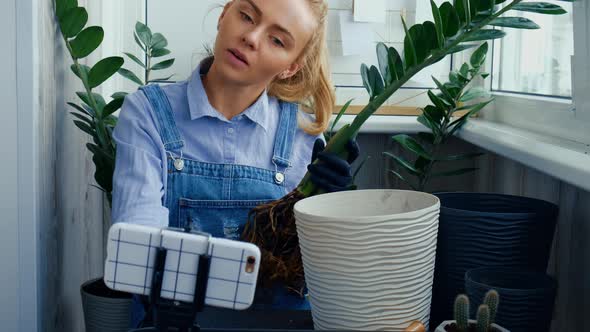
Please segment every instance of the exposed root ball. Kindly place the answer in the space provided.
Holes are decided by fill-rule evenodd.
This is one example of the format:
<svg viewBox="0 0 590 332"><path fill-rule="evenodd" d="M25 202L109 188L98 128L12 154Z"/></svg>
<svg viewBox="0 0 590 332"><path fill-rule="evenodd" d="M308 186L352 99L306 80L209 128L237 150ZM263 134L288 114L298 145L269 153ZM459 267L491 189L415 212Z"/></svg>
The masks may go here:
<svg viewBox="0 0 590 332"><path fill-rule="evenodd" d="M243 239L256 245L261 249L262 257L259 279L266 287L275 282L283 282L288 289L303 296L304 276L301 255L293 210L294 204L306 197L296 189L279 200L257 207L250 211L243 235Z"/></svg>

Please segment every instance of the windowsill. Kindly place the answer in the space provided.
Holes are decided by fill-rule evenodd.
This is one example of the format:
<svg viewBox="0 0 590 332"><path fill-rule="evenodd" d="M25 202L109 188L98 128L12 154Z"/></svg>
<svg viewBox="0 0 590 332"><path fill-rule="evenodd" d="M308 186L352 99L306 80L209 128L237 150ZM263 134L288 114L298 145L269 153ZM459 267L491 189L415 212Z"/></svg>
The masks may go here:
<svg viewBox="0 0 590 332"><path fill-rule="evenodd" d="M590 145L539 134L506 125L480 119L473 119L468 122L457 136L473 144L548 174L585 190L590 190ZM363 126L360 133L383 134L415 133L426 128L417 122L415 116L372 116ZM338 123L337 128L344 124L353 122L354 116L345 114Z"/></svg>

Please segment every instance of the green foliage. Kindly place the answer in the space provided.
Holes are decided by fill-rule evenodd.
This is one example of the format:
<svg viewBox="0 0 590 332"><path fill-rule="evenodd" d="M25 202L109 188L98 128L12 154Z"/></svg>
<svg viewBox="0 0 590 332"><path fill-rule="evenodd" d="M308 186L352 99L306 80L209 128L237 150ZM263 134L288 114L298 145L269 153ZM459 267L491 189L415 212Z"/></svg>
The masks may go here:
<svg viewBox="0 0 590 332"><path fill-rule="evenodd" d="M449 74L450 81L443 84L434 78L434 82L440 92L428 91L428 96L432 103L424 108L422 113L417 120L431 131L428 135L419 135L417 139L404 134L394 136L393 140L402 146L404 150L415 156L413 164L402 157L387 153L383 154L393 159L400 169L391 173L415 190L423 191L431 178L459 175L475 171L475 168L461 168L449 171L439 172L434 172L435 165L442 162L465 160L478 157L482 154L470 154L446 156L439 152L442 146L466 123L468 118L482 110L491 101L487 101L465 105L465 103L474 99L487 96L487 92L476 88L468 88L474 79L488 75L480 71L485 62L489 44L483 43L472 55L469 62L464 64L460 69ZM454 121L453 114L460 110L467 110L466 114ZM417 180L409 181L407 176L403 176L402 170Z"/></svg>
<svg viewBox="0 0 590 332"><path fill-rule="evenodd" d="M160 33L152 33L151 29L141 22L137 22L135 26L134 36L134 40L144 53L143 56L146 60L145 64L139 57L127 52L123 53L131 60L141 67L143 71L143 80L138 77L133 71L125 68L119 68L118 73L129 80L141 86L152 82L169 80L172 76L150 79L152 71L163 70L171 67L174 63L176 59L170 59L164 60L152 65L155 58L159 58L171 54L170 50L166 48L169 45L167 39Z"/></svg>
<svg viewBox="0 0 590 332"><path fill-rule="evenodd" d="M498 307L499 301L499 296L496 290L489 290L486 294L484 301L478 308L476 319L477 320L476 327L477 332L489 332L491 326L494 322ZM469 298L463 294L459 294L455 300L454 309L455 321L459 332L465 332L469 331Z"/></svg>
<svg viewBox="0 0 590 332"><path fill-rule="evenodd" d="M489 323L492 324L495 322L496 317L499 304L499 295L497 291L495 290L489 290L486 294L484 300L484 304L488 306L490 315L489 316Z"/></svg>
<svg viewBox="0 0 590 332"><path fill-rule="evenodd" d="M478 309L476 318L477 322L477 332L487 332L489 331L490 323L490 311L488 306L484 304L481 304Z"/></svg>
<svg viewBox="0 0 590 332"><path fill-rule="evenodd" d="M362 126L370 116L402 86L420 71L452 54L476 47L480 47L469 62L458 71L451 73L449 82L443 84L435 80L439 92L428 93L433 105L425 106L423 114L417 120L430 130L431 136L419 135L422 139L412 141L405 137L396 137L394 140L417 157L414 161L410 162L397 155L394 159L403 171L390 170L393 174L406 181L403 172L419 178L416 184L409 182L412 187L423 190L429 178L454 175L473 171L473 169L459 169L447 172L432 173L432 167L435 163L466 158L473 158L478 155L469 154L446 157L437 155L438 147L454 134L467 122L468 118L482 110L490 101L475 103L470 101L486 96L481 89L469 88L469 83L476 77L486 78L489 74L481 72L487 50L487 44L480 46L481 42L501 38L507 34L504 30L495 30L493 26L518 29L533 29L538 27L532 20L505 16L513 11L522 11L556 15L565 12L560 6L541 2L526 2L522 0L455 0L438 6L431 0L434 22L428 21L409 27L402 19L405 33L403 58L395 48L381 44L377 45L377 65L362 64L360 72L363 79L363 84L370 96L369 102L350 124L343 127L332 136L325 151L347 158L346 142L357 135ZM305 197L320 193L307 174L297 188ZM453 112L467 110L467 114L457 119L453 117Z"/></svg>
<svg viewBox="0 0 590 332"><path fill-rule="evenodd" d="M81 103L66 103L73 109L71 113L74 118L74 125L93 139L85 145L92 154L92 159L96 167L94 178L100 189L107 193L107 199L111 204L112 182L115 162L116 146L112 136L113 131L117 123L117 117L113 114L120 109L127 93L123 92L118 92L112 95L108 104L102 95L93 91L113 76L117 72L141 85L144 83L131 72L122 68L125 59L115 56L102 59L91 67L80 63L79 60L87 57L91 54L101 45L104 35L103 28L96 26L85 27L88 20L88 14L85 8L79 7L76 0L56 0L55 5L56 15L65 44L73 61L71 68L72 72L80 79L84 87L84 91L76 92ZM161 57L170 53L165 47L167 43L164 37L160 34L151 35L148 27L138 24L139 28L136 32L138 36L149 41L147 49ZM167 68L173 63L172 59L159 65L159 68Z"/></svg>
<svg viewBox="0 0 590 332"><path fill-rule="evenodd" d="M457 326L460 331L467 331L469 323L469 298L465 295L458 295L455 300L454 309L455 319Z"/></svg>

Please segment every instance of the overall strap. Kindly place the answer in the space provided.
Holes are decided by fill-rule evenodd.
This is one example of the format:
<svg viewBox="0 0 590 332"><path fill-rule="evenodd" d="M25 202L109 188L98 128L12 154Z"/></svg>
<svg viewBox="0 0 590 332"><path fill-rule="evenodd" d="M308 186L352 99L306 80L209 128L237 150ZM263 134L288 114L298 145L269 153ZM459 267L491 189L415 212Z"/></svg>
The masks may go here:
<svg viewBox="0 0 590 332"><path fill-rule="evenodd" d="M151 84L146 86L140 87L150 103L157 120L159 132L166 151L171 151L180 149L184 146L184 142L181 137L175 122L174 117L170 103L166 95L160 86L156 84Z"/></svg>
<svg viewBox="0 0 590 332"><path fill-rule="evenodd" d="M280 101L280 109L279 124L275 138L273 158L272 160L275 165L285 168L289 168L291 165L290 160L293 147L293 143L297 127L297 119L298 105L294 103Z"/></svg>

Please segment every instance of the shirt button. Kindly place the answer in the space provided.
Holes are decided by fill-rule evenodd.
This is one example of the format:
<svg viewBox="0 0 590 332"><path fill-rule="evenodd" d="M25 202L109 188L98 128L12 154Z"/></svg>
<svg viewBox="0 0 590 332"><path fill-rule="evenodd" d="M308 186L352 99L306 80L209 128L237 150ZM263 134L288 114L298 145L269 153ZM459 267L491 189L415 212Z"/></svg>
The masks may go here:
<svg viewBox="0 0 590 332"><path fill-rule="evenodd" d="M227 131L228 134L233 134L234 133L234 129L232 128L228 128Z"/></svg>

